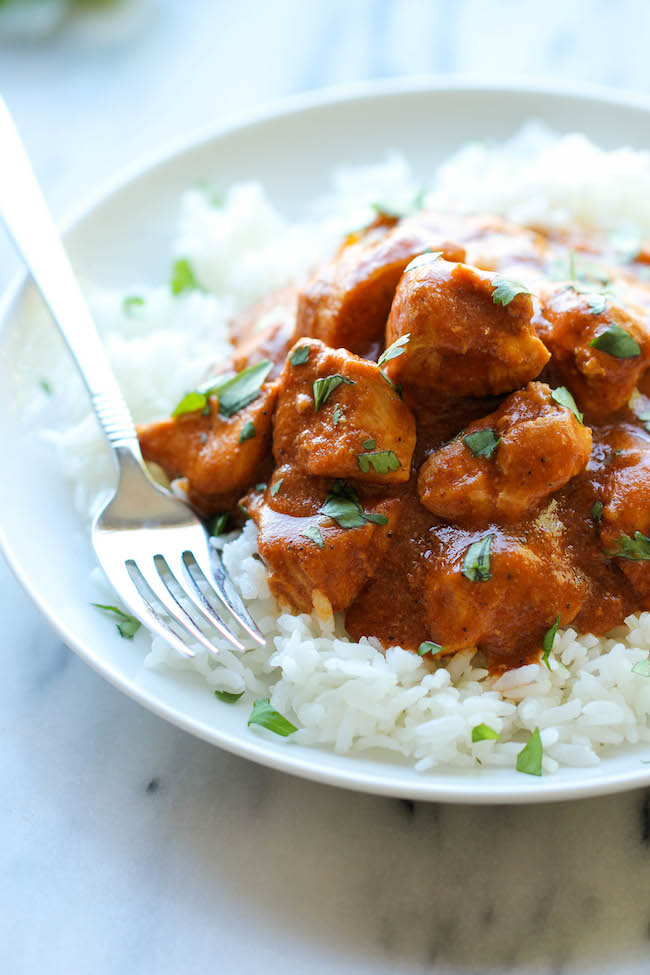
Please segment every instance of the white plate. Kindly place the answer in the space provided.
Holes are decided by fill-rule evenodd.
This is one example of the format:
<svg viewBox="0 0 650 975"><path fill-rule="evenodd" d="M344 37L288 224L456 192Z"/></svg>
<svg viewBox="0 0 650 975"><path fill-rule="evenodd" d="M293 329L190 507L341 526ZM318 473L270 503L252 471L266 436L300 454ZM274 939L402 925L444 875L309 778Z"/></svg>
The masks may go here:
<svg viewBox="0 0 650 975"><path fill-rule="evenodd" d="M184 187L215 176L221 185L247 178L263 179L276 202L292 215L323 188L331 167L342 162L365 163L379 160L392 148L404 151L420 178L429 177L436 162L470 139L503 139L530 118L540 118L559 131L580 130L607 149L625 144L650 149L650 106L638 99L590 90L498 89L423 80L300 98L248 122L203 138L119 180L72 223L64 237L81 277L103 286L126 286L136 280L161 280L166 274L178 197ZM269 766L326 783L395 796L474 803L549 801L613 792L650 784L649 749L627 746L592 769L567 769L539 779L508 770L418 773L389 757L351 757L267 739L247 726L244 706L222 706L198 677L144 670L145 638L125 642L88 604L93 595L87 578L94 563L88 539L73 509L69 487L49 464L21 417L22 404L36 381L23 348L39 326L33 313L36 300L32 286L18 281L0 307L0 435L3 445L3 475L0 481L0 513L3 547L17 577L65 642L113 684L165 719L216 745Z"/></svg>

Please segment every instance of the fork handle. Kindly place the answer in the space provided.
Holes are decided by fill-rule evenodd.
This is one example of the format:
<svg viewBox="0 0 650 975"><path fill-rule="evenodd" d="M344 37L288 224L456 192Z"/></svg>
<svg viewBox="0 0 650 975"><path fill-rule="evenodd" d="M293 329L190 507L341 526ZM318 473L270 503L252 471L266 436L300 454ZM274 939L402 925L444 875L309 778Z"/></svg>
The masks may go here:
<svg viewBox="0 0 650 975"><path fill-rule="evenodd" d="M0 96L0 213L9 231L72 354L90 395L93 408L111 447L127 448L142 462L135 426L112 370L106 352L40 189L26 152L6 105Z"/></svg>

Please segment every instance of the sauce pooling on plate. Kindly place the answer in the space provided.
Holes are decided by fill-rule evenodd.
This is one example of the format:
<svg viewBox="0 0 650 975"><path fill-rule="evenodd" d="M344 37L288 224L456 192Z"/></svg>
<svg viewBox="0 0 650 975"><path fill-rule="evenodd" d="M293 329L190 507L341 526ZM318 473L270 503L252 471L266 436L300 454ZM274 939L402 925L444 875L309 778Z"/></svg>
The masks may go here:
<svg viewBox="0 0 650 975"><path fill-rule="evenodd" d="M183 399L171 418L139 429L143 454L181 482L191 503L206 516L249 514L259 526L259 553L267 567L271 589L281 603L301 612L344 612L348 632L438 658L476 646L493 673L539 658L546 633L557 623L601 636L635 610L650 608L650 312L646 252L620 255L604 241L560 239L498 220L425 212L401 219L380 215L373 225L347 238L334 258L317 269L311 278L263 300L233 322L233 357L228 369Z"/></svg>

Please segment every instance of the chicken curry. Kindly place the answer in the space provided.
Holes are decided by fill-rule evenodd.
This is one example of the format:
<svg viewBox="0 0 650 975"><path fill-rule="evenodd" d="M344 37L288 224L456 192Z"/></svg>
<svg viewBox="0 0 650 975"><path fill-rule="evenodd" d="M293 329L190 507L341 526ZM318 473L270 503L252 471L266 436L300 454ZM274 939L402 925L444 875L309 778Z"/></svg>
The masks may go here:
<svg viewBox="0 0 650 975"><path fill-rule="evenodd" d="M385 648L397 644L433 659L476 647L493 673L539 658L548 630L570 624L579 632L606 633L634 610L650 606L650 259L642 247L623 249L609 241L546 234L494 219L423 211L400 219L381 213L372 225L346 239L336 255L304 280L258 303L232 322L233 354L227 369L184 398L171 418L139 429L143 455L183 485L190 503L205 516L252 517L259 530L259 553L268 570L269 585L279 602L301 612L343 613L351 637L375 636Z"/></svg>

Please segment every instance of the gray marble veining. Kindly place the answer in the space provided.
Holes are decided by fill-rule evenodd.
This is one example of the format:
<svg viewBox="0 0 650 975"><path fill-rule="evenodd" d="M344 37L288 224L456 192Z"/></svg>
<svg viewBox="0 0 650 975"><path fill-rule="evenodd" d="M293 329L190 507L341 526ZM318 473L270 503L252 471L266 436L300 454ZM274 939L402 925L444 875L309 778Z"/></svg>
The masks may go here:
<svg viewBox="0 0 650 975"><path fill-rule="evenodd" d="M398 975L405 973L647 973L650 969L650 792L533 808L478 808L424 804L359 795L299 781L227 755L172 728L115 691L62 646L2 565L0 569L0 617L3 622L3 679L0 683L0 969L1 975L235 973ZM490 76L528 72L650 89L650 61L647 56L650 7L633 1L561 3L399 0L367 0L305 4L295 0L227 4L141 0L131 28L107 38L90 19L41 44L0 43L0 86L17 116L54 205L60 213L133 158L192 129L293 91L362 78L406 73L465 71ZM0 285L17 263L0 240Z"/></svg>

